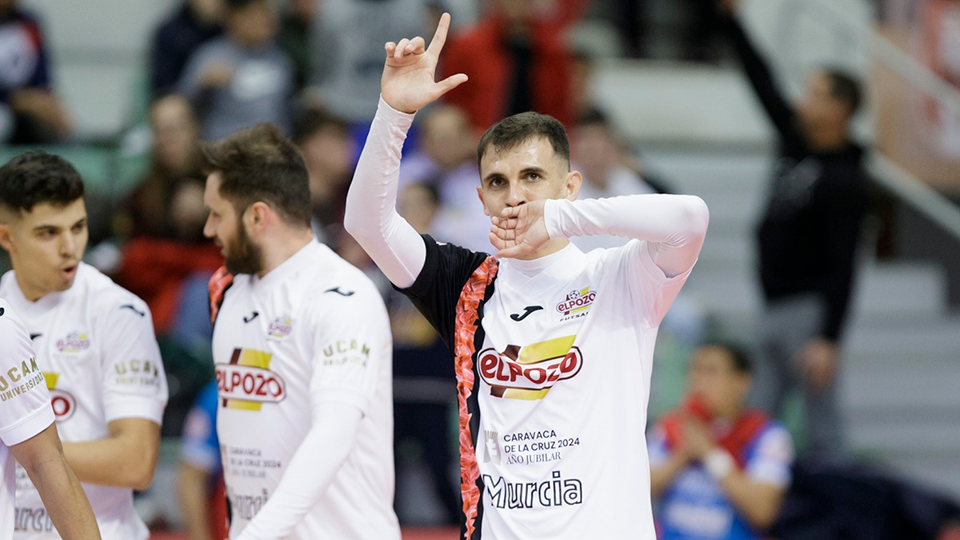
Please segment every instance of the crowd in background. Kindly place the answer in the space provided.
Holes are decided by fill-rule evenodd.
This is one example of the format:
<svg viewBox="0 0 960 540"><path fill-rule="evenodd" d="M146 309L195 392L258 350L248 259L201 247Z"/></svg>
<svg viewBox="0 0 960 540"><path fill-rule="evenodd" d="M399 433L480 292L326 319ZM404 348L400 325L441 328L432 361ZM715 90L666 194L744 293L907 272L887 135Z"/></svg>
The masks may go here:
<svg viewBox="0 0 960 540"><path fill-rule="evenodd" d="M204 237L204 175L200 168L201 141L215 140L260 122L276 123L299 147L309 173L313 229L317 238L381 283L394 331L395 433L399 476L419 452L447 524L456 523L459 511L450 408L455 396L453 365L435 332L406 299L396 293L342 226L346 194L368 124L376 110L386 39L430 34L445 6L441 0L289 0L280 6L271 0L186 0L150 35L148 120L152 138L149 171L113 208L101 238L120 247L117 258L103 269L150 305L173 390L163 429L167 436L184 436L181 492L194 539L213 538L196 520L209 519L197 502L218 499L207 492L219 470L215 428L216 393L207 386L212 376L206 282L222 261L217 247ZM651 427L650 445L655 494L663 496L659 522L667 538L684 538L683 529L735 518L744 538L773 524L790 481L795 449L786 430L775 420L790 385L807 391L816 450L841 448L832 374L854 271L853 256L868 198L860 151L847 137L847 124L861 101L854 82L840 73L824 72L796 110L782 97L765 65L729 12L735 2L693 1L686 58L714 62L728 46L743 65L780 138L781 163L758 242L769 317L756 363L736 346L717 342L697 350L690 364L690 392L678 408ZM564 35L587 8L587 0L489 0L476 23L453 34L442 56L441 75L466 72L471 82L450 93L444 102L418 114L400 172L399 212L420 232L479 251L489 251L489 222L478 199L477 140L484 129L504 116L532 109L556 117L569 128L573 167L585 174L581 198L670 192L670 183L647 170L619 134L617 123L588 100L591 55L572 47ZM12 0L0 0L0 140L13 144L53 143L68 138L72 122L51 80L45 33L36 17ZM623 38L631 54L645 53L637 2L620 2ZM829 253L834 271L821 272L781 251L786 244L810 257ZM618 245L618 238L598 237L575 240L583 250ZM710 449L719 445L728 450L737 463L709 462ZM699 314L684 310L681 298L677 326L695 327ZM770 416L746 405L751 391L758 395ZM691 352L704 336L676 333ZM804 366L785 365L802 350ZM732 467L744 473L734 479L719 474ZM806 174L808 184L798 191L795 176ZM829 177L825 188L812 185L821 174ZM702 512L684 516L683 510L699 506Z"/></svg>

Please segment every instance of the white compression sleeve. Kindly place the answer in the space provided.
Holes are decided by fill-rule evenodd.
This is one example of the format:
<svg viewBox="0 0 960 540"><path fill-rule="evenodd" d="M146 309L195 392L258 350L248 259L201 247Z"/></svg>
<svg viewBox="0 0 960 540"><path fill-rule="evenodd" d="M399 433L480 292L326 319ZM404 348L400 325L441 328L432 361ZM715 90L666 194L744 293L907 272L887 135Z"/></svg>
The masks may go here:
<svg viewBox="0 0 960 540"><path fill-rule="evenodd" d="M241 533L237 540L275 540L287 537L322 496L330 484L352 448L362 415L361 410L355 406L336 402L325 402L322 412L317 415L311 428L290 461L276 490L250 523Z"/></svg>
<svg viewBox="0 0 960 540"><path fill-rule="evenodd" d="M359 243L393 284L401 288L411 287L423 267L426 257L426 248L420 234L397 213L396 207L401 151L408 131L415 116L394 110L381 99L348 193L344 223L345 228Z"/></svg>
<svg viewBox="0 0 960 540"><path fill-rule="evenodd" d="M544 220L550 238L567 238L575 236L612 235L633 238L647 241L649 252L655 264L669 277L679 275L691 268L696 261L706 234L709 218L707 206L699 197L687 195L632 195L603 199L592 199L573 201L563 199L546 201L544 209Z"/></svg>

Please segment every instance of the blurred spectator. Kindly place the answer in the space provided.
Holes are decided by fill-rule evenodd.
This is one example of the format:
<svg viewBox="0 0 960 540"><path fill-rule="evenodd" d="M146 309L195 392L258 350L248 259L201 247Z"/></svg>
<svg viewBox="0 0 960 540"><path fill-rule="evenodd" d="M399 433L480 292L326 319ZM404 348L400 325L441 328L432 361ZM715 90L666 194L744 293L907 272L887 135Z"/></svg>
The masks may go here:
<svg viewBox="0 0 960 540"><path fill-rule="evenodd" d="M187 416L182 434L178 486L179 504L190 540L221 540L227 537L227 525L226 499L220 450L216 429L216 419L218 394L216 382L211 382L202 391Z"/></svg>
<svg viewBox="0 0 960 540"><path fill-rule="evenodd" d="M454 387L451 383L455 381L454 366L450 360L449 353L434 329L407 298L391 288L387 300L394 340L394 414L395 420L394 439L398 476L406 470L402 452L408 442L418 443L435 493L444 513L443 520L445 524L456 524L460 518L459 496L454 487L451 476L454 460L450 434L452 411L455 401ZM422 235L436 229L433 222L439 208L439 196L435 187L425 184L413 183L403 188L398 199L398 212ZM398 514L403 521L403 507L398 507Z"/></svg>
<svg viewBox="0 0 960 540"><path fill-rule="evenodd" d="M572 167L584 176L578 199L617 197L625 195L661 193L666 191L662 182L648 175L641 176L625 145L606 115L598 109L590 108L579 116L571 135L571 156L573 163ZM574 237L572 241L582 250L589 251L593 249L617 247L626 243L627 238L607 236Z"/></svg>
<svg viewBox="0 0 960 540"><path fill-rule="evenodd" d="M859 83L839 71L823 69L811 75L803 101L794 108L786 100L767 65L733 14L734 0L722 0L726 13L723 27L756 94L776 130L779 140L779 160L771 185L768 202L758 230L759 272L767 304L760 328L760 358L755 398L758 404L774 414L780 414L787 392L797 385L804 390L811 452L840 452L842 441L836 386L840 335L850 300L861 227L868 205L867 179L863 161L864 150L851 140L848 127L861 102Z"/></svg>
<svg viewBox="0 0 960 540"><path fill-rule="evenodd" d="M53 92L44 33L36 17L18 7L18 0L0 0L0 141L15 144L48 143L60 140L68 136L71 130L71 123L65 108Z"/></svg>
<svg viewBox="0 0 960 540"><path fill-rule="evenodd" d="M294 64L295 74L295 88L299 91L306 87L311 79L311 67L310 46L312 24L315 15L319 8L319 0L288 0L280 25L279 42Z"/></svg>
<svg viewBox="0 0 960 540"><path fill-rule="evenodd" d="M748 409L745 404L751 383L751 363L738 348L725 344L703 346L694 353L689 373L687 399L680 409L663 417L648 439L651 468L652 495L660 500L655 514L660 540L737 540L760 539L777 517L791 478L793 451L790 436L784 427L758 410Z"/></svg>
<svg viewBox="0 0 960 540"><path fill-rule="evenodd" d="M293 141L303 155L309 178L313 218L312 227L318 240L333 248L342 226L347 191L352 174L352 158L355 153L354 142L350 136L346 122L323 109L309 106L298 113L293 122Z"/></svg>
<svg viewBox="0 0 960 540"><path fill-rule="evenodd" d="M575 113L571 92L572 54L565 43L565 30L579 17L586 0L555 0L550 4L528 0L495 0L489 14L474 27L451 37L444 51L444 60L441 66L444 77L458 73L466 73L470 81L447 94L446 101L464 108L474 128L481 131L506 116L531 110L550 115L569 126Z"/></svg>
<svg viewBox="0 0 960 540"><path fill-rule="evenodd" d="M169 18L162 22L155 32L151 48L150 75L150 86L153 97L158 97L174 89L190 57L199 46L222 33L222 22L224 7L224 0L186 0Z"/></svg>
<svg viewBox="0 0 960 540"><path fill-rule="evenodd" d="M202 231L185 228L186 215L175 216L174 194L183 182L200 182L203 178L199 165L199 126L189 102L184 98L173 94L154 101L148 113L153 140L150 169L144 179L131 195L126 205L127 217L119 226L121 235L127 237L143 236L194 241L202 239ZM189 213L190 207L185 209Z"/></svg>
<svg viewBox="0 0 960 540"><path fill-rule="evenodd" d="M227 136L235 131L263 122L272 123L289 132L289 103L294 90L294 67L292 61L276 42L277 19L269 0L227 0L225 21L226 35L203 44L190 58L177 89L194 104L201 118L202 138L206 140L216 140Z"/></svg>
<svg viewBox="0 0 960 540"><path fill-rule="evenodd" d="M128 200L124 212L118 218L118 232L129 239L122 249L118 281L146 301L152 310L156 333L162 337L177 328L184 312L193 313L191 305L207 306L203 286L199 299L185 294L184 282L196 273L209 277L223 261L217 248L205 240L202 233L206 212L203 203L204 175L200 172L198 126L189 103L181 96L169 95L158 100L151 106L150 119L153 141L150 171ZM191 322L186 326L199 328L205 324L206 307L201 310L201 320L197 321L195 315L188 318Z"/></svg>
<svg viewBox="0 0 960 540"><path fill-rule="evenodd" d="M325 105L350 122L367 122L372 119L377 107L381 76L385 57L384 44L389 40L398 41L403 37L423 35L427 0L323 0L312 25L311 51L313 63L312 84L319 88Z"/></svg>
<svg viewBox="0 0 960 540"><path fill-rule="evenodd" d="M489 251L491 247L488 238L491 220L483 214L477 191L480 181L476 160L476 138L465 114L459 107L447 104L438 104L422 112L418 119L418 125L421 132L419 150L401 163L400 178L403 185L414 182L429 185L439 192L441 205L431 231L439 240L454 243L476 251Z"/></svg>

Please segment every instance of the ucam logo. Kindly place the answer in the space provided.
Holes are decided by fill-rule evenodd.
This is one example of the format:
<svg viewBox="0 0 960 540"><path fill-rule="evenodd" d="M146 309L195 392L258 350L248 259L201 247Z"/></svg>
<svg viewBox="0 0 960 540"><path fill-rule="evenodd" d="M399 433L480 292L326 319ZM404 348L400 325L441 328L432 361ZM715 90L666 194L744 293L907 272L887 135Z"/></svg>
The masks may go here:
<svg viewBox="0 0 960 540"><path fill-rule="evenodd" d="M502 354L492 349L484 349L478 356L479 373L481 377L491 388L491 396L510 399L535 400L542 399L557 382L574 377L579 373L583 363L583 358L579 348L572 345L577 336L573 335L549 340L520 347L514 345L508 346Z"/></svg>
<svg viewBox="0 0 960 540"><path fill-rule="evenodd" d="M272 354L248 349L235 349L230 364L220 363L216 365L216 378L219 396L223 401L224 406L228 408L259 411L263 403L278 403L286 397L286 385L284 379L268 369Z"/></svg>
<svg viewBox="0 0 960 540"><path fill-rule="evenodd" d="M589 286L579 290L574 290L568 293L563 301L560 302L556 307L557 312L564 316L587 310L591 304L595 301L597 295L597 291L590 291Z"/></svg>

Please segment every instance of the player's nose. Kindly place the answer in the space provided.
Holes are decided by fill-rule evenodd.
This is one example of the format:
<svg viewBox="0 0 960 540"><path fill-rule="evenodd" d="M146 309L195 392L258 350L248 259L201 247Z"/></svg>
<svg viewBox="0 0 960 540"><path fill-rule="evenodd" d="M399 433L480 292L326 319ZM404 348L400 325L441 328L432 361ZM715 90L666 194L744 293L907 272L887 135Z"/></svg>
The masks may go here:
<svg viewBox="0 0 960 540"><path fill-rule="evenodd" d="M507 194L506 205L512 207L517 206L526 202L525 192L519 182L511 182Z"/></svg>
<svg viewBox="0 0 960 540"><path fill-rule="evenodd" d="M208 217L204 224L203 233L205 237L211 239L216 236L216 231L212 219L212 215L208 215Z"/></svg>

